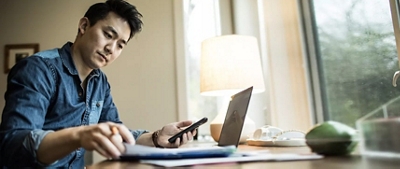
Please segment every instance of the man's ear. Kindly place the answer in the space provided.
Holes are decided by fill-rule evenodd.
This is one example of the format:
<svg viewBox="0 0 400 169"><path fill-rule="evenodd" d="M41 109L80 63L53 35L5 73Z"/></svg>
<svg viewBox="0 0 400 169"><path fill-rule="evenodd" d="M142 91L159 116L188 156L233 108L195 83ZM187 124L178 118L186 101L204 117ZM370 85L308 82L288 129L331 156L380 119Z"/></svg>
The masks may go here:
<svg viewBox="0 0 400 169"><path fill-rule="evenodd" d="M90 25L90 23L87 17L84 17L80 19L78 28L80 33L83 34L84 34L89 27Z"/></svg>

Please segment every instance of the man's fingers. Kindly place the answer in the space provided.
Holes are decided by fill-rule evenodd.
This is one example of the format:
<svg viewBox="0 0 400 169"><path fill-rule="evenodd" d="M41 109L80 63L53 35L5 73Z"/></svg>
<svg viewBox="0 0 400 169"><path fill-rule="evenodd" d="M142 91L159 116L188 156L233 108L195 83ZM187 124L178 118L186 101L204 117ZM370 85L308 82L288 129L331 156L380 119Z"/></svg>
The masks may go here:
<svg viewBox="0 0 400 169"><path fill-rule="evenodd" d="M119 158L119 157L121 154L120 150L113 144L109 141L107 141L108 143L104 146L104 150L105 148L106 150L112 157L113 158Z"/></svg>
<svg viewBox="0 0 400 169"><path fill-rule="evenodd" d="M116 146L113 142L111 142L110 138L103 135L99 135L101 136L98 136L96 141L99 145L103 149L112 157L114 158L118 158L121 154L121 152ZM117 136L115 139L116 142L118 138L116 138L121 136ZM119 143L122 144L122 142ZM119 139L118 141L120 141Z"/></svg>
<svg viewBox="0 0 400 169"><path fill-rule="evenodd" d="M86 130L82 130L81 145L84 148L88 150L92 150L96 151L103 156L107 158L118 158L125 151L125 147L122 141L125 141L131 144L136 143L131 132L123 125L115 123L109 122L90 126L87 126Z"/></svg>
<svg viewBox="0 0 400 169"><path fill-rule="evenodd" d="M100 133L94 133L92 139L91 143L88 143L92 145L89 147L93 147L93 150L97 151L100 154L107 158L109 158L119 156L119 150L112 144L108 138Z"/></svg>
<svg viewBox="0 0 400 169"><path fill-rule="evenodd" d="M123 140L129 144L135 144L135 140L132 134L127 127L123 125L119 125L118 127L119 133L123 139Z"/></svg>
<svg viewBox="0 0 400 169"><path fill-rule="evenodd" d="M119 151L119 153L124 153L125 151L125 147L123 143L124 139L127 143L131 144L135 144L135 140L129 130L123 125L115 124L117 125L111 126L112 136L109 138L112 143Z"/></svg>
<svg viewBox="0 0 400 169"><path fill-rule="evenodd" d="M191 132L188 132L184 134L183 137L181 144L182 145L183 144L187 144L185 143L189 142L193 140L193 136Z"/></svg>
<svg viewBox="0 0 400 169"><path fill-rule="evenodd" d="M93 146L95 151L96 151L101 155L107 158L111 158L111 156L98 144L94 142L93 141Z"/></svg>
<svg viewBox="0 0 400 169"><path fill-rule="evenodd" d="M188 135L189 134L185 133L182 135L182 139L180 144L183 145L181 144L186 144L188 141Z"/></svg>
<svg viewBox="0 0 400 169"><path fill-rule="evenodd" d="M192 141L193 140L193 136L192 132L188 132L187 135L187 137L188 141Z"/></svg>
<svg viewBox="0 0 400 169"><path fill-rule="evenodd" d="M194 137L197 133L197 129L196 129L192 131L192 136Z"/></svg>
<svg viewBox="0 0 400 169"><path fill-rule="evenodd" d="M181 138L178 137L175 141L174 145L173 143L174 146L172 147L179 147L181 143Z"/></svg>
<svg viewBox="0 0 400 169"><path fill-rule="evenodd" d="M115 134L111 136L110 139L110 140L119 151L121 153L125 152L125 146L123 145L123 141L121 135L117 134Z"/></svg>

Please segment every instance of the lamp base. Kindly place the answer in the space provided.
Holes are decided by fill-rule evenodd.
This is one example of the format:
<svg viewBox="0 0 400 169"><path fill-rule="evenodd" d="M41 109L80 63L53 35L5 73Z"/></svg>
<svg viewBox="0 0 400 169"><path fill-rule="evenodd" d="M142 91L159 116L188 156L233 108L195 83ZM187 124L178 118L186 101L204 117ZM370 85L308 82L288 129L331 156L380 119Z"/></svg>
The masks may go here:
<svg viewBox="0 0 400 169"><path fill-rule="evenodd" d="M248 117L246 116L241 134L239 141L239 143L245 143L247 139L251 136L256 129L255 122ZM221 121L221 117L218 116L224 116L224 114L219 113L215 119L210 123L210 132L213 139L217 142L219 141L220 135L224 121L224 117Z"/></svg>

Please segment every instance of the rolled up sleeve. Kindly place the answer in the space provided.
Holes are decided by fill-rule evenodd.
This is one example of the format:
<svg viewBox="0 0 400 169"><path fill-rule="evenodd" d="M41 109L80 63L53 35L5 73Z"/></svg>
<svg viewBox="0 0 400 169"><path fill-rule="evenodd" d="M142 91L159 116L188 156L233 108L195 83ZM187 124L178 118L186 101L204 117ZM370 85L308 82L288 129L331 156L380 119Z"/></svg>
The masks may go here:
<svg viewBox="0 0 400 169"><path fill-rule="evenodd" d="M43 127L47 110L49 105L54 84L51 73L44 69L45 66L38 66L41 64L45 64L35 57L33 62L20 61L9 73L8 78L7 90L5 94L5 106L3 110L1 126L0 127L0 162L2 166L38 166L42 165L37 160L37 151L41 142L46 135L54 131L48 130L49 131L43 130ZM32 72L45 72L37 75L33 76Z"/></svg>
<svg viewBox="0 0 400 169"><path fill-rule="evenodd" d="M147 130L139 129L137 130L131 130L131 132L133 135L136 141L142 134L150 132Z"/></svg>
<svg viewBox="0 0 400 169"><path fill-rule="evenodd" d="M42 141L45 136L54 131L34 130L33 131L27 130L18 130L16 131L8 132L7 134L1 133L2 135L4 134L2 142L1 160L3 164L1 165L10 166L19 166L18 164L25 166L50 166L57 163L57 161L49 165L41 164L37 159L37 152Z"/></svg>
<svg viewBox="0 0 400 169"><path fill-rule="evenodd" d="M55 132L53 131L35 130L32 131L31 130L27 137L23 140L23 146L30 152L31 152L34 157L37 157L37 152L39 148L39 146L45 136L51 132Z"/></svg>

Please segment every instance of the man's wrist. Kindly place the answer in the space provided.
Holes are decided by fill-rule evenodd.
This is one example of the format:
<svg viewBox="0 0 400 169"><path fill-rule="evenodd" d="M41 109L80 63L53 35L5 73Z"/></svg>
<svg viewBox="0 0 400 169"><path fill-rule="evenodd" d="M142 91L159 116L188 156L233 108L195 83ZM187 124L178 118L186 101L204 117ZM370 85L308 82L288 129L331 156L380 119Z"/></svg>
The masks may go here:
<svg viewBox="0 0 400 169"><path fill-rule="evenodd" d="M80 140L81 136L82 137L81 133L82 135L82 131L83 131L85 126L76 126L78 127L74 127L66 129L67 130L71 130L71 136L70 138L72 139L72 143L78 148L80 148L82 146Z"/></svg>
<svg viewBox="0 0 400 169"><path fill-rule="evenodd" d="M165 148L163 147L162 146L158 144L158 141L160 130L156 130L158 131L153 132L152 136L152 140L155 147L160 148Z"/></svg>

